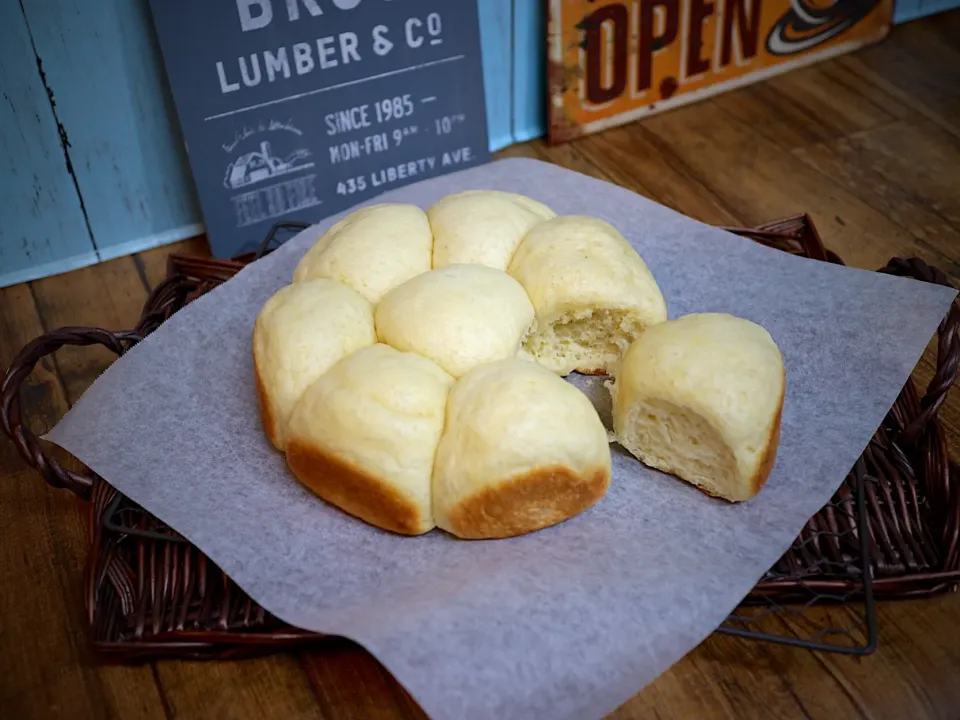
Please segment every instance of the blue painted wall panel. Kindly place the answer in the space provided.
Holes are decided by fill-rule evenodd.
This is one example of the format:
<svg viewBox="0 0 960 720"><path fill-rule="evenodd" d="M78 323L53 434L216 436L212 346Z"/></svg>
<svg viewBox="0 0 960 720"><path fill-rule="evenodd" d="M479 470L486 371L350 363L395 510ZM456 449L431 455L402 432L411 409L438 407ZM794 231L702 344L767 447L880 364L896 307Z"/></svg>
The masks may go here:
<svg viewBox="0 0 960 720"><path fill-rule="evenodd" d="M513 60L512 15L513 0L478 0L478 11L481 30L481 46L490 151L495 151L512 144L512 64Z"/></svg>
<svg viewBox="0 0 960 720"><path fill-rule="evenodd" d="M4 97L0 109L0 219L0 287L60 272L96 262L98 258L84 221L79 200L67 170L56 122L38 69L27 26L18 2L1 2L0 7L0 88Z"/></svg>
<svg viewBox="0 0 960 720"><path fill-rule="evenodd" d="M0 4L0 32L4 93L15 100L0 108L0 140L10 189L3 187L3 216L14 221L0 237L0 283L36 277L182 239L202 232L201 217L146 0L25 0ZM478 0L484 77L491 150L545 133L544 6L540 0ZM41 57L60 121L66 129L77 183L67 172L54 118L35 64L28 27ZM81 197L89 220L92 240L83 221Z"/></svg>
<svg viewBox="0 0 960 720"><path fill-rule="evenodd" d="M56 101L59 118L66 128L70 143L69 151L95 243L105 259L194 235L201 231L199 211L181 137L146 2L142 0L23 0L23 7Z"/></svg>
<svg viewBox="0 0 960 720"><path fill-rule="evenodd" d="M960 0L896 0L894 7L893 24L900 24L948 10L960 7Z"/></svg>
<svg viewBox="0 0 960 720"><path fill-rule="evenodd" d="M5 221L0 228L0 286L60 272L104 259L181 239L202 232L201 217L146 0L22 0L0 3L0 74L5 102L0 108L0 211ZM491 150L545 134L545 6L542 0L478 0L484 76ZM897 0L893 22L900 23L960 6L960 0ZM46 82L55 97L57 117L66 129L76 180L68 174L55 118L38 70L31 40L44 63ZM81 211L81 196L89 220L92 239Z"/></svg>
<svg viewBox="0 0 960 720"><path fill-rule="evenodd" d="M522 142L544 135L546 131L546 104L547 100L546 81L546 24L545 5L543 0L513 0L513 105L512 136L513 142Z"/></svg>

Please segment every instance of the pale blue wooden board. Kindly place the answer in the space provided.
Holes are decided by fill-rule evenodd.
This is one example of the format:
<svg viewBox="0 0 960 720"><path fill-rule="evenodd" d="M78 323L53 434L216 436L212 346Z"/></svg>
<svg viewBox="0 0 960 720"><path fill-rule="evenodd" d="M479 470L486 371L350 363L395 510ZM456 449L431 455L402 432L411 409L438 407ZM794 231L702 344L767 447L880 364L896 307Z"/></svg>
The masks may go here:
<svg viewBox="0 0 960 720"><path fill-rule="evenodd" d="M0 278L27 279L165 244L202 232L201 217L146 0L23 0L23 12L18 3L4 3L0 16L5 34L20 32L20 46L27 42L28 52L18 51L13 37L2 48L10 66L2 75L36 87L47 127L21 127L22 122L8 106L0 117L6 160L14 159L17 170L41 176L43 200L31 216L33 184L27 183L12 193L4 191L4 217L15 219L8 235L41 237L40 247L16 251L17 243L4 238L0 256ZM543 133L543 8L539 0L478 0L490 146L494 150ZM99 255L86 232L73 180L67 172L51 112L32 58L24 12L43 63L59 116L68 136L75 175ZM77 229L71 236L59 231L64 225Z"/></svg>
<svg viewBox="0 0 960 720"><path fill-rule="evenodd" d="M920 10L921 0L895 0L892 21L894 25L903 23L916 18Z"/></svg>
<svg viewBox="0 0 960 720"><path fill-rule="evenodd" d="M482 59L490 151L496 151L513 143L512 128L512 63L513 59L512 10L513 0L477 0L480 24Z"/></svg>
<svg viewBox="0 0 960 720"><path fill-rule="evenodd" d="M22 0L38 53L43 58L49 86L53 89L58 114L69 135L71 159L96 244L103 260L189 237L203 230L173 105L145 0Z"/></svg>
<svg viewBox="0 0 960 720"><path fill-rule="evenodd" d="M40 76L26 23L18 2L0 2L0 88L4 97L0 109L0 264L0 288L97 262L98 258L85 223L77 194L68 173L55 119Z"/></svg>
<svg viewBox="0 0 960 720"><path fill-rule="evenodd" d="M512 137L514 142L522 142L544 135L546 131L546 24L545 3L541 0L513 0L513 104Z"/></svg>
<svg viewBox="0 0 960 720"><path fill-rule="evenodd" d="M0 111L0 203L4 223L0 231L0 286L48 275L202 233L201 218L146 0L25 0L0 3L0 77L3 83L4 104ZM541 0L477 0L480 20L484 79L491 150L545 134L545 6ZM55 95L57 116L67 130L76 179L94 237L88 233L73 178L68 174L55 120L37 69L28 28L43 60L47 83ZM898 0L893 22L900 23L960 6L960 0Z"/></svg>
<svg viewBox="0 0 960 720"><path fill-rule="evenodd" d="M893 24L900 24L948 10L960 7L960 0L896 0L894 7Z"/></svg>

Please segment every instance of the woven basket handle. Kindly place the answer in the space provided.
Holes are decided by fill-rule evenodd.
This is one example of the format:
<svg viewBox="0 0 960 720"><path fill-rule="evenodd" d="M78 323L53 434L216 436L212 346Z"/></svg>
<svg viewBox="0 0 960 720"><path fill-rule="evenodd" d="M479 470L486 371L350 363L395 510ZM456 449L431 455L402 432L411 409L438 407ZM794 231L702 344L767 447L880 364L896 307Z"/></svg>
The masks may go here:
<svg viewBox="0 0 960 720"><path fill-rule="evenodd" d="M120 356L142 338L137 331L113 332L93 327L65 327L40 336L24 347L14 359L7 371L0 386L0 426L13 441L24 460L40 474L53 487L69 489L82 498L89 500L95 477L91 470L85 473L68 470L46 451L24 421L21 412L20 387L42 358L55 352L66 345L82 346L101 345Z"/></svg>
<svg viewBox="0 0 960 720"><path fill-rule="evenodd" d="M917 440L928 423L935 418L957 376L958 366L960 362L960 337L957 332L960 327L960 301L954 300L949 311L940 324L938 330L938 343L936 371L921 401L921 413L903 430L902 439L908 446ZM894 258L878 272L909 278L953 288L953 284L942 271L929 265L917 258L902 259Z"/></svg>

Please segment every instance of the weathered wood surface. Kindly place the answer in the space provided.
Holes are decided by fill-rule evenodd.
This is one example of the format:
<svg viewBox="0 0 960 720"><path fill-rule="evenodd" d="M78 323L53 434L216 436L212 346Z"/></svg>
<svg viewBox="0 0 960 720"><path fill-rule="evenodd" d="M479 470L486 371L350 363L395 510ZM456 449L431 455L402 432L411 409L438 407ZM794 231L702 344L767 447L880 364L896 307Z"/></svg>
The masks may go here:
<svg viewBox="0 0 960 720"><path fill-rule="evenodd" d="M0 284L12 284L50 272L68 270L93 263L99 259L85 222L79 199L67 168L57 119L51 107L36 58L33 40L20 6L15 2L0 3L0 87L4 96L0 108L0 216Z"/></svg>
<svg viewBox="0 0 960 720"><path fill-rule="evenodd" d="M155 247L202 232L200 214L187 164L186 154L146 1L140 0L68 0L52 3L45 0L22 0L21 6L35 43L36 56L44 61L45 79L65 133L66 151L71 160L71 176L84 207L94 241L103 260Z"/></svg>
<svg viewBox="0 0 960 720"><path fill-rule="evenodd" d="M0 194L0 212L6 221L0 231L0 287L51 275L173 242L202 232L202 219L178 122L147 0L13 0L0 4L0 70L5 98L0 108L0 175L13 189ZM542 134L545 124L543 109L544 21L540 0L478 0L489 142L493 151Z"/></svg>
<svg viewBox="0 0 960 720"><path fill-rule="evenodd" d="M799 211L811 212L830 247L853 266L876 270L893 255L916 255L960 278L960 12L897 28L887 44L707 102L554 149L537 142L511 147L503 155L536 157L621 184L697 218L712 223L752 223ZM10 442L0 441L0 682L0 718L423 718L415 703L371 656L348 641L306 652L241 662L195 663L164 661L138 667L103 667L95 664L86 646L80 593L86 539L82 516L68 492L50 490L20 462ZM960 596L953 594L928 600L880 604L878 652L865 658L816 653L714 635L613 714L614 718L787 718L954 719L960 716ZM201 239L0 291L0 366L6 367L15 351L46 329L65 324L91 324L120 329L133 323L147 290L162 277L168 251L204 253ZM106 351L66 350L37 367L25 394L35 428L49 427L112 360ZM960 458L960 395L953 394L941 412L953 456ZM932 347L918 365L916 376L923 383L933 372ZM840 625L849 622L848 609L819 610ZM801 624L789 619L779 629L801 633Z"/></svg>

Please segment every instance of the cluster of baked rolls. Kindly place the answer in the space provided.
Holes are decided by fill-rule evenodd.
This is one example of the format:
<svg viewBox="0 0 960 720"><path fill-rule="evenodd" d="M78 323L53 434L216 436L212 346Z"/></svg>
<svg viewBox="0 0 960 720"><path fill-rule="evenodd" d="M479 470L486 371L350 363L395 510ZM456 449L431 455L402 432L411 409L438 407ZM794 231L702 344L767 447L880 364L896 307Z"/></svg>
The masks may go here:
<svg viewBox="0 0 960 720"><path fill-rule="evenodd" d="M290 283L275 293L261 309L253 330L253 353L261 419L270 442L284 453L292 475L323 500L379 528L412 536L438 527L460 538L503 538L531 532L569 519L601 500L610 485L611 461L608 435L591 401L563 377L573 372L613 375L614 431L624 447L647 465L675 474L709 493L737 501L752 497L763 485L776 453L784 385L782 359L769 333L753 323L726 315L701 314L668 321L665 300L648 266L615 227L593 216L558 215L547 206L521 195L485 189L448 195L425 211L411 204L378 204L357 210L328 229L301 258Z"/></svg>

